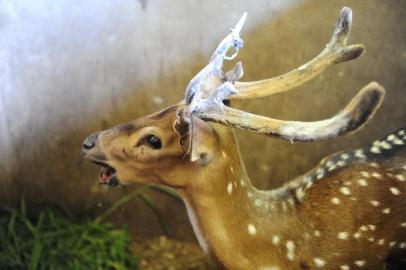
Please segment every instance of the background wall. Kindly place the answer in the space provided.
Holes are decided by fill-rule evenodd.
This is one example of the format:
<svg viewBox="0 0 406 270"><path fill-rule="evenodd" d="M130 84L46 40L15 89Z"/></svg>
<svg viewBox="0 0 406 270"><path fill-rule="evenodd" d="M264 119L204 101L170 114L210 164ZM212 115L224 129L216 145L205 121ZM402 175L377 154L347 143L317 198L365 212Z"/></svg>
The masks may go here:
<svg viewBox="0 0 406 270"><path fill-rule="evenodd" d="M241 102L238 107L257 113L283 119L300 120L315 120L330 116L341 109L361 87L374 79L387 88L386 100L374 120L356 135L322 143L296 144L238 131L242 154L253 181L260 188L273 187L311 168L325 155L345 148L356 147L380 137L406 124L406 1L338 1L260 0L256 2L239 0L213 1L178 1L150 0L98 1L94 0L76 1L65 0L0 1L0 203L13 204L23 194L32 207L48 203L56 203L74 213L90 208L99 213L127 192L121 188L107 189L99 187L96 180L98 168L82 161L80 152L81 142L91 132L142 116L179 101L189 80L206 64L213 49L235 23L243 11L248 11L249 17L242 35L246 44L239 56L245 67L245 80L254 80L277 75L299 66L316 55L329 40L341 6L347 5L353 8L354 22L349 43L364 43L368 51L361 59L339 65L294 91L259 100ZM111 221L128 223L137 238L146 238L162 233L154 215L142 202L134 201L115 214ZM183 204L160 194L153 194L168 221L173 236L184 239L194 239Z"/></svg>

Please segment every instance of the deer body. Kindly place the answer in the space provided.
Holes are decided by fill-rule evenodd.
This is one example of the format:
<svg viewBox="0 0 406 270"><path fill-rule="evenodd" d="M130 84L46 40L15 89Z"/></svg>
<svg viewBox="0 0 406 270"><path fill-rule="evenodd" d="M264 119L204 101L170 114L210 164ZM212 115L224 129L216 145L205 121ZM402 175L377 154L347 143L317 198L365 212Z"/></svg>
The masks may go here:
<svg viewBox="0 0 406 270"><path fill-rule="evenodd" d="M319 55L304 65L292 71L274 78L253 82L237 82L243 73L241 63L237 63L234 69L226 74L222 72L223 61L235 57L243 43L238 34L246 18L246 13L229 35L219 44L210 61L189 83L183 101L160 112L91 135L83 142L83 153L85 157L102 166L99 176L100 183L109 185L139 183L166 185L177 190L184 200L190 219L199 242L203 249L227 269L283 270L330 269L348 270L353 269L400 269L406 265L406 130L402 129L364 148L334 154L322 160L316 168L279 188L268 191L257 190L251 183L242 163L234 134L230 126L293 141L313 141L329 139L358 130L370 120L382 102L385 91L378 83L370 83L362 89L342 111L329 119L313 122L284 121L251 114L228 107L228 100L259 97L286 91L310 79L335 64L357 58L364 52L363 45L345 45L353 17L350 8L343 8L331 40ZM231 57L225 55L232 46L238 51Z"/></svg>
<svg viewBox="0 0 406 270"><path fill-rule="evenodd" d="M388 166L388 158L383 156L401 152L406 156L406 146L393 144L384 154L374 154L367 148L335 154L325 159L313 170L278 189L267 191L261 191L252 186L240 160L234 138L228 138L232 141L222 148L214 167L195 177L192 184L179 192L187 203L188 212L192 211L196 219L193 225L195 230L201 235L199 241L204 250L210 253L228 269L382 269L391 253L406 254L406 158L402 161ZM400 141L406 143L402 136L394 134Z"/></svg>

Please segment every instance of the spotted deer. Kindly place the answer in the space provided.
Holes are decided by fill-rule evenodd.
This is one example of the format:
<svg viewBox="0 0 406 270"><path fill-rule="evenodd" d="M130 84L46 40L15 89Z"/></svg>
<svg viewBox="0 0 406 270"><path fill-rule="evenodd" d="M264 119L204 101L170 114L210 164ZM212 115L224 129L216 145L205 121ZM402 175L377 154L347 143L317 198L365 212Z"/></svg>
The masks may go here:
<svg viewBox="0 0 406 270"><path fill-rule="evenodd" d="M184 101L161 111L89 136L83 142L83 153L86 158L102 166L99 176L100 183L111 185L137 183L165 185L176 189L184 201L195 233L202 249L226 269L282 270L287 269L387 269L401 266L406 257L406 129L401 129L365 147L333 154L323 159L314 169L276 189L265 191L259 190L252 185L241 160L235 136L232 127L289 140L303 142L330 139L357 131L369 121L382 102L385 91L379 84L373 82L362 88L346 107L336 115L328 119L312 122L283 121L253 114L232 108L229 102L236 99L258 98L287 91L311 79L333 65L357 58L364 52L364 45L346 45L352 19L352 10L346 7L341 10L335 30L330 41L318 56L300 67L280 76L258 81L240 82L243 72L241 63L237 63L234 69L226 73L222 71L223 62L234 58L243 44L239 34L246 18L246 13L216 49L207 65L187 85ZM230 49L234 49L234 55L227 54Z"/></svg>

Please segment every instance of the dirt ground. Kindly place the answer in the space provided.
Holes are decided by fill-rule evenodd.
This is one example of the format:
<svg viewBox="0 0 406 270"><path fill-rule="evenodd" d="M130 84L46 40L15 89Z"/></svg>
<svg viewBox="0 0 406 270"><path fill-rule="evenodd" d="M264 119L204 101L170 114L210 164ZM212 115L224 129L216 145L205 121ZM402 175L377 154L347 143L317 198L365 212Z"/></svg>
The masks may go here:
<svg viewBox="0 0 406 270"><path fill-rule="evenodd" d="M137 243L132 246L132 251L140 257L140 268L143 270L214 270L218 269L214 264L210 262L201 249L196 244L172 240L164 236L160 236L144 243Z"/></svg>

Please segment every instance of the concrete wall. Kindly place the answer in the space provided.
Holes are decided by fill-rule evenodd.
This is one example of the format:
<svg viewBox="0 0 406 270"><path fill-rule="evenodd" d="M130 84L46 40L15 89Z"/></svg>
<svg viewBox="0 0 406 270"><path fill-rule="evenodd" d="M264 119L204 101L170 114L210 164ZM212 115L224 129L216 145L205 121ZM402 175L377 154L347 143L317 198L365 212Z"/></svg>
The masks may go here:
<svg viewBox="0 0 406 270"><path fill-rule="evenodd" d="M301 1L297 0L223 1L167 1L161 0L117 1L61 1L39 0L35 1L0 1L0 202L13 204L22 194L28 199L31 207L48 203L56 203L74 213L88 208L100 212L132 189L105 189L98 186L96 179L98 168L81 160L80 146L84 137L90 133L150 113L180 100L187 82L207 61L215 46L245 10L249 12L249 19L243 33L246 46L239 55L245 66L245 80L254 80L276 75L297 67L317 54L328 41L340 8L346 4L354 10L354 22L350 43L365 43L368 51L360 60L340 65L294 91L260 100L242 102L236 106L253 112L284 119L301 120L315 120L329 116L341 109L360 88L370 81L376 80L388 88L385 103L372 122L356 135L329 142L305 144L295 144L238 131L243 156L255 184L262 188L274 187L315 165L322 157L337 150L359 146L406 124L406 63L406 3L402 1ZM143 238L162 233L153 213L140 202L134 201L119 211L111 220L128 223L136 236ZM174 236L185 239L194 239L182 204L160 194L154 194Z"/></svg>

